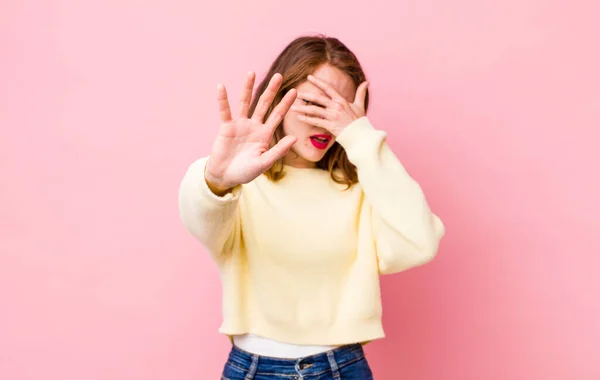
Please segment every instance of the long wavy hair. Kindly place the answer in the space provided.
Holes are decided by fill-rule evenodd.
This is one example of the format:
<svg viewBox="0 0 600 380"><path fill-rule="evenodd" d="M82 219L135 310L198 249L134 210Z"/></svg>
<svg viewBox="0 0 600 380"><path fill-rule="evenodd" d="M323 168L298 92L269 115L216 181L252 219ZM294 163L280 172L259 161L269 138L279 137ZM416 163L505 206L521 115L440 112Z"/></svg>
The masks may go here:
<svg viewBox="0 0 600 380"><path fill-rule="evenodd" d="M338 39L321 35L298 37L285 47L273 63L265 77L256 89L250 109L250 115L254 112L260 95L265 91L272 76L276 73L280 73L283 77L283 82L265 116L266 121L274 108L288 91L301 83L321 65L328 64L346 73L352 79L356 88L367 78L355 54ZM346 152L340 144L335 142L322 159L315 164L319 169L328 170L333 180L338 183L350 186L358 182L356 167L349 161ZM270 180L276 181L284 177L284 170L283 159L280 159L265 173ZM283 137L283 120L276 129L271 143L272 147ZM365 102L365 110L368 110L369 98L369 92L367 91Z"/></svg>

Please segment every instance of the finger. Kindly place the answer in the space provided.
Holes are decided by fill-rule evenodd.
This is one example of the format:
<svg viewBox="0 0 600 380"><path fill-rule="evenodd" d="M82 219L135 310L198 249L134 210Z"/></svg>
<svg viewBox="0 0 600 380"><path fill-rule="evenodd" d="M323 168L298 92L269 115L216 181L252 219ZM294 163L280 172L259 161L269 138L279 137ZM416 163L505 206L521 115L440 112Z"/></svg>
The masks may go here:
<svg viewBox="0 0 600 380"><path fill-rule="evenodd" d="M292 111L311 116L314 116L326 119L331 119L332 115L328 109L322 107L316 106L297 105L293 105L291 108Z"/></svg>
<svg viewBox="0 0 600 380"><path fill-rule="evenodd" d="M326 130L330 130L330 121L325 119L314 117L301 115L297 115L298 119L309 124L326 129Z"/></svg>
<svg viewBox="0 0 600 380"><path fill-rule="evenodd" d="M262 122L266 113L272 102L282 82L282 77L280 73L275 73L271 79L266 89L260 97L253 115L252 119L256 121Z"/></svg>
<svg viewBox="0 0 600 380"><path fill-rule="evenodd" d="M337 101L338 100L344 100L344 98L332 87L328 84L322 80L313 76L314 75L309 75L308 80L315 85L325 92L330 98Z"/></svg>
<svg viewBox="0 0 600 380"><path fill-rule="evenodd" d="M241 94L240 101L240 105L239 116L247 119L251 102L255 79L255 73L250 71L247 74L246 80Z"/></svg>
<svg viewBox="0 0 600 380"><path fill-rule="evenodd" d="M261 162L263 166L263 170L267 170L269 168L278 160L286 155L297 140L295 136L288 135L283 138L274 146L265 152L260 156Z"/></svg>
<svg viewBox="0 0 600 380"><path fill-rule="evenodd" d="M217 87L217 98L220 116L221 121L224 123L231 121L231 111L229 103L225 86L220 83Z"/></svg>
<svg viewBox="0 0 600 380"><path fill-rule="evenodd" d="M294 89L290 89L283 98L271 113L265 124L269 129L274 130L279 125L295 100L298 92Z"/></svg>
<svg viewBox="0 0 600 380"><path fill-rule="evenodd" d="M364 110L365 106L365 101L368 87L369 83L365 80L364 82L360 84L356 92L355 98L353 103L357 106Z"/></svg>
<svg viewBox="0 0 600 380"><path fill-rule="evenodd" d="M298 93L298 98L303 100L306 101L320 105L326 108L331 107L333 107L335 102L334 102L327 96L319 94L313 93L301 92L303 93Z"/></svg>

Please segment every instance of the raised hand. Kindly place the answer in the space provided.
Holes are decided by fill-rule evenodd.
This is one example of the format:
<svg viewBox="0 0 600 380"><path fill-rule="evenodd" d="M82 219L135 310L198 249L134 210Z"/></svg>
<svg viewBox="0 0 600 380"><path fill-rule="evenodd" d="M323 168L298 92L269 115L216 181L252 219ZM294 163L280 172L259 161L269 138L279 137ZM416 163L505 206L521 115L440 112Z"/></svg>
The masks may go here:
<svg viewBox="0 0 600 380"><path fill-rule="evenodd" d="M295 105L290 108L300 113L297 117L302 121L325 129L332 133L334 136L338 136L342 130L355 120L365 115L365 100L368 86L368 82L364 82L359 85L356 91L354 101L350 103L332 87L323 81L311 75L309 75L307 80L322 90L326 95L310 93L303 93L297 94L299 98L317 105Z"/></svg>
<svg viewBox="0 0 600 380"><path fill-rule="evenodd" d="M238 185L250 182L270 168L276 161L285 155L296 141L296 137L287 136L282 139L274 146L268 149L274 132L296 98L296 90L291 88L271 113L267 121L263 123L265 115L282 83L282 74L276 74L272 77L266 90L260 97L252 117L248 115L251 102L255 76L254 72L249 72L241 95L239 115L233 118L226 90L223 85L218 85L218 105L222 124L217 137L213 145L211 154L206 165L205 176L208 185L215 194L221 195Z"/></svg>

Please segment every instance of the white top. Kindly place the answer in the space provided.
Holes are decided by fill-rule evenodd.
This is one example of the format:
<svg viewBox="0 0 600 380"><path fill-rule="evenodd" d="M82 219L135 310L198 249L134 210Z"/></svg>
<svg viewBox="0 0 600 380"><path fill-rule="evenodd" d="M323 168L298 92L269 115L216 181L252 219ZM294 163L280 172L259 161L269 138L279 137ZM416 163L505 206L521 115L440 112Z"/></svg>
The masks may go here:
<svg viewBox="0 0 600 380"><path fill-rule="evenodd" d="M336 348L338 346L314 345L300 345L284 343L251 334L246 334L244 335L234 335L233 340L234 344L241 349L247 352L263 356L280 358L295 359L309 356L329 351Z"/></svg>

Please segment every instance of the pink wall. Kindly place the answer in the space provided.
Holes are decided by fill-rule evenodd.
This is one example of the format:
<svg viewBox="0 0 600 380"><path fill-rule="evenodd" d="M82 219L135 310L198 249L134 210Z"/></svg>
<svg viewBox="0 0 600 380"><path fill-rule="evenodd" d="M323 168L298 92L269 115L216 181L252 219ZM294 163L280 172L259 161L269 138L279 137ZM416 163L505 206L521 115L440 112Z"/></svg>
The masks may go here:
<svg viewBox="0 0 600 380"><path fill-rule="evenodd" d="M391 145L423 187L448 230L438 258L429 265L383 280L387 339L367 346L377 380L599 379L600 339L598 212L600 207L600 52L597 1L481 0L433 1L247 1L227 2L106 0L102 1L2 1L0 12L0 380L190 380L218 378L229 344L216 330L220 322L220 285L215 267L178 221L177 187L189 162L207 153L217 127L215 84L224 80L235 100L246 70L263 71L286 42L303 33L321 32L340 37L359 55L371 80L373 123L389 132Z"/></svg>

